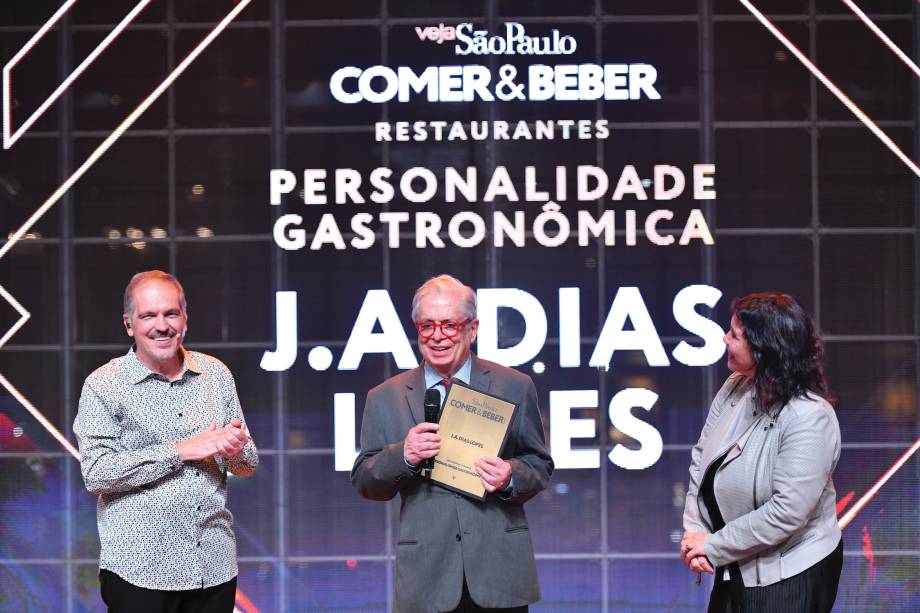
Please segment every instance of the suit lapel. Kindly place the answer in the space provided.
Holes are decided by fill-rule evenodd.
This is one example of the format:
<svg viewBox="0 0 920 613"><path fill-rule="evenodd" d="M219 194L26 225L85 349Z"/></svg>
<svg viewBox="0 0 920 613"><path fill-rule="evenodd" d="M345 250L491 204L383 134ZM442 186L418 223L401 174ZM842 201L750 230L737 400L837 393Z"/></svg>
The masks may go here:
<svg viewBox="0 0 920 613"><path fill-rule="evenodd" d="M491 368L489 364L473 355L472 359L470 381L470 387L477 390L485 392L489 392L492 385Z"/></svg>
<svg viewBox="0 0 920 613"><path fill-rule="evenodd" d="M406 400L412 416L416 424L424 422L424 397L426 389L423 362L412 372L409 380L406 385ZM491 369L490 365L486 362L473 355L471 364L470 387L479 391L489 392L492 386Z"/></svg>
<svg viewBox="0 0 920 613"><path fill-rule="evenodd" d="M704 475L712 461L725 454L722 467L739 456L752 431L752 427L756 420L751 416L752 400L750 392L744 392L743 396L736 401L737 406L731 404L725 408L725 413L721 416L719 424L710 436L710 442L707 446L701 458L701 468L700 476ZM739 390L740 384L732 391L732 395ZM730 403L730 397L724 401Z"/></svg>
<svg viewBox="0 0 920 613"><path fill-rule="evenodd" d="M424 367L421 363L417 368L413 370L409 379L406 385L406 401L413 419L416 424L424 422L424 395L426 390L424 374Z"/></svg>
<svg viewBox="0 0 920 613"><path fill-rule="evenodd" d="M732 447L728 451L722 464L723 467L736 458L740 456L745 445L754 430L755 423L753 420L748 426L744 433L737 439Z"/></svg>

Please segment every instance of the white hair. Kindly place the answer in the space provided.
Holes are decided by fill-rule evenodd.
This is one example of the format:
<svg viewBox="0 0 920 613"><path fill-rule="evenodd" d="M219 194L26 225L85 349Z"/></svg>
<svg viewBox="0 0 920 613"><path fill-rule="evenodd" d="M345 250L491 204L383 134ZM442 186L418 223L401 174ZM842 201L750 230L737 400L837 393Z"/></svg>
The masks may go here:
<svg viewBox="0 0 920 613"><path fill-rule="evenodd" d="M418 312L421 301L425 296L432 293L453 292L462 292L461 308L468 319L472 320L477 318L477 310L476 295L474 290L451 275L443 274L429 279L418 288L413 297L411 315L413 321L417 321Z"/></svg>

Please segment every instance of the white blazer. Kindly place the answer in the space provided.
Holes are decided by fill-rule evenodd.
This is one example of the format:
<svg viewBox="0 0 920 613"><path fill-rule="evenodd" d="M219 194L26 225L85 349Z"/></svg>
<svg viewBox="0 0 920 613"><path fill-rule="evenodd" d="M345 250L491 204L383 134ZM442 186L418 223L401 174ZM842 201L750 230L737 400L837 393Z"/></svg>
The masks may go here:
<svg viewBox="0 0 920 613"><path fill-rule="evenodd" d="M684 530L711 532L705 542L706 555L715 568L738 561L745 587L769 585L802 572L830 554L839 543L841 535L836 516L836 496L832 475L840 455L841 441L838 422L833 408L822 397L796 397L777 414L777 406L763 412L753 401L753 382L736 372L727 380L713 401L699 440L691 453L690 478L684 513ZM714 491L726 527L714 533L699 488L710 464L724 454L725 458L714 479Z"/></svg>

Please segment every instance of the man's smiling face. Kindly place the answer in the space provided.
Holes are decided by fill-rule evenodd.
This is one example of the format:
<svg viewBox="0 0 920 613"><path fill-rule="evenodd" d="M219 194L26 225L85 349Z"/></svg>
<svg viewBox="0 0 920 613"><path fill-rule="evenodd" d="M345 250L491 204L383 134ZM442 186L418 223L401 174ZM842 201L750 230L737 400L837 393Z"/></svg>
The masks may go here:
<svg viewBox="0 0 920 613"><path fill-rule="evenodd" d="M159 365L175 360L187 329L187 314L180 304L179 290L174 284L161 280L149 280L134 289L132 312L123 315L125 323L131 323L126 332L136 341L136 355L143 364L152 370L158 370Z"/></svg>
<svg viewBox="0 0 920 613"><path fill-rule="evenodd" d="M476 337L478 329L478 319L467 320L462 308L463 300L463 293L456 290L430 292L422 297L418 307L416 324L437 324L431 335L427 337L420 331L418 339L419 348L423 358L435 371L446 377L453 376L471 354L471 346ZM445 323L450 331L452 323L460 328L455 335L445 334L444 328Z"/></svg>

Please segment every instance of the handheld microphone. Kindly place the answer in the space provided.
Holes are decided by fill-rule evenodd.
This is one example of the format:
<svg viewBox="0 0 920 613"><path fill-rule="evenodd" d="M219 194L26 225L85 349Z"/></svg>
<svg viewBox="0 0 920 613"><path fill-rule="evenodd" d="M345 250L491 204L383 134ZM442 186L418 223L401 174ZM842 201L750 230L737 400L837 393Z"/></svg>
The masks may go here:
<svg viewBox="0 0 920 613"><path fill-rule="evenodd" d="M438 423L441 401L441 394L438 389L433 388L426 391L424 399L424 407L425 421L431 423ZM430 474L434 467L434 458L428 458L422 462L422 469L426 474Z"/></svg>

